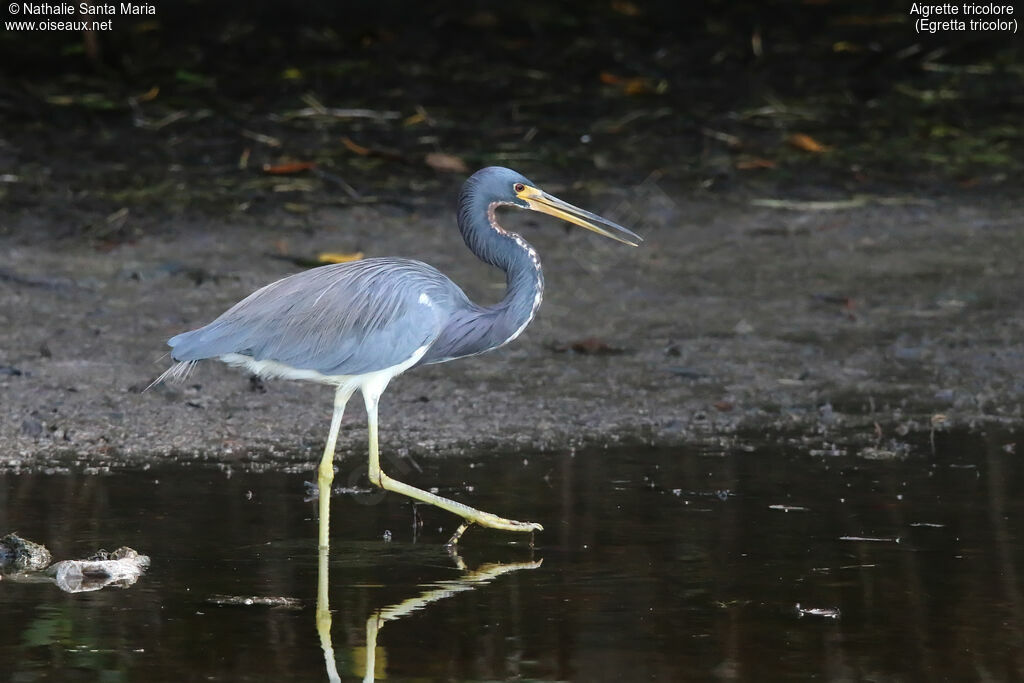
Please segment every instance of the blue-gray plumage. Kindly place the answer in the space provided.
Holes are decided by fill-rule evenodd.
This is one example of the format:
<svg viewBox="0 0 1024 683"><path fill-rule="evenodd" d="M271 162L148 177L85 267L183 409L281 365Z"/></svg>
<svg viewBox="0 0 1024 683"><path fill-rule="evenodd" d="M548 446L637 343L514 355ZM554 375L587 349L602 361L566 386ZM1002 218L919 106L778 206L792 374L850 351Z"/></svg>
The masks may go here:
<svg viewBox="0 0 1024 683"><path fill-rule="evenodd" d="M449 543L455 543L472 522L505 530L530 531L541 529L540 525L503 519L388 478L380 469L377 447L377 401L391 378L416 365L442 362L491 350L516 338L534 317L543 296L543 278L537 253L520 235L506 231L496 222L496 208L506 205L544 212L635 247L641 238L625 228L544 193L525 177L509 169L492 166L479 171L466 181L459 198L458 224L468 248L482 260L505 271L508 291L498 304L486 307L473 303L457 285L433 267L418 261L399 258L374 258L356 262L324 266L293 275L259 289L206 326L170 338L173 359L180 362L162 375L160 379L182 376L199 360L216 358L263 375L315 381L336 386L334 419L320 468L320 544L327 546L330 487L336 436L346 401L358 388L366 400L370 433L370 482L446 509L466 519Z"/></svg>
<svg viewBox="0 0 1024 683"><path fill-rule="evenodd" d="M169 339L175 361L188 361L237 354L259 361L269 360L296 369L313 371L325 376L350 376L381 370L407 361L417 348L434 343L444 325L447 310L457 310L469 302L459 289L436 269L417 261L393 258L378 258L326 266L295 274L259 289L206 326Z"/></svg>

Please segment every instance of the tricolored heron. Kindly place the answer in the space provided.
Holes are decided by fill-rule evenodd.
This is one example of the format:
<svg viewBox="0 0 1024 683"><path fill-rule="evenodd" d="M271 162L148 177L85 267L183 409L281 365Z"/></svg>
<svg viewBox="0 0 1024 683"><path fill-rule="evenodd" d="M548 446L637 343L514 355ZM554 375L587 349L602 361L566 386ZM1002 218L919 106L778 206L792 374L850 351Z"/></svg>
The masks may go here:
<svg viewBox="0 0 1024 683"><path fill-rule="evenodd" d="M508 168L488 167L473 174L463 186L458 203L458 225L468 248L480 259L506 272L507 292L497 305L486 307L473 303L455 283L427 263L401 258L377 258L319 267L286 277L256 291L204 327L172 337L168 342L176 363L156 380L183 377L197 361L213 358L248 369L258 375L318 382L336 387L331 427L318 472L320 546L328 546L329 505L336 440L346 403L357 388L362 393L367 411L369 450L368 477L374 485L447 510L465 519L448 543L453 546L471 524L518 532L541 531L542 525L502 518L392 479L381 470L378 447L378 400L392 378L415 366L444 362L489 351L515 340L533 318L542 300L543 280L538 254L520 235L504 230L497 221L496 208L506 205L546 213L634 247L643 239L630 230L543 192L524 176Z"/></svg>

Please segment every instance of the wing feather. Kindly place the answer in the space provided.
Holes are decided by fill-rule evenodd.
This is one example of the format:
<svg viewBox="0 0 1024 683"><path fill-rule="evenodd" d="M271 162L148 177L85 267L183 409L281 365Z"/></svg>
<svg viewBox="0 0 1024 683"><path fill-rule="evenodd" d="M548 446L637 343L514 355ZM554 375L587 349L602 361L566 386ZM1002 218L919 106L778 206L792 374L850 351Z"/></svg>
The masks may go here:
<svg viewBox="0 0 1024 683"><path fill-rule="evenodd" d="M261 288L203 327L169 339L173 358L179 361L190 361L236 353L259 360L272 360L296 368L313 370L328 375L352 375L384 369L407 361L416 350L435 341L446 320L447 303L462 292L437 270L421 262L406 259L382 258L325 266L298 273Z"/></svg>

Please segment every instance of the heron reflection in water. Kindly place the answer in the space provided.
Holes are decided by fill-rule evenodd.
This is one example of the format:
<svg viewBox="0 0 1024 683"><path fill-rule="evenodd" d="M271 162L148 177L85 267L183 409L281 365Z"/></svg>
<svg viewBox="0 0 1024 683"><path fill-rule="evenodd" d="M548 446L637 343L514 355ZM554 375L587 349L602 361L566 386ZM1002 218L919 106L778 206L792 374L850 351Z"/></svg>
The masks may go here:
<svg viewBox="0 0 1024 683"><path fill-rule="evenodd" d="M373 611L366 620L366 633L364 682L368 683L377 680L377 666L378 634L386 623L400 619L426 608L431 604L463 592L470 591L483 587L501 576L526 569L538 569L544 560L507 563L485 563L475 570L469 570L461 558L453 549L449 553L462 574L454 579L438 582L419 594L396 604ZM331 634L332 618L329 606L328 589L329 583L328 548L320 548L318 562L318 593L316 611L316 628L324 655L327 674L330 681L340 681ZM386 671L380 671L381 677L385 677Z"/></svg>
<svg viewBox="0 0 1024 683"><path fill-rule="evenodd" d="M522 175L507 168L489 167L474 173L463 186L458 203L458 225L467 246L479 259L506 272L507 289L504 298L492 307L474 304L455 283L427 263L401 258L377 258L316 268L281 279L252 293L209 324L169 339L175 364L156 381L185 377L198 360L217 359L263 376L313 381L335 387L333 418L318 473L320 547L329 546L329 507L337 436L347 401L359 389L367 410L369 450L368 477L372 484L454 513L465 520L448 542L454 546L471 524L517 532L541 531L541 524L502 518L396 480L381 471L378 443L378 401L391 379L411 368L480 354L507 344L519 336L538 311L543 295L543 276L537 252L518 234L505 230L498 222L495 210L505 205L545 213L635 247L642 238L624 227L547 194Z"/></svg>

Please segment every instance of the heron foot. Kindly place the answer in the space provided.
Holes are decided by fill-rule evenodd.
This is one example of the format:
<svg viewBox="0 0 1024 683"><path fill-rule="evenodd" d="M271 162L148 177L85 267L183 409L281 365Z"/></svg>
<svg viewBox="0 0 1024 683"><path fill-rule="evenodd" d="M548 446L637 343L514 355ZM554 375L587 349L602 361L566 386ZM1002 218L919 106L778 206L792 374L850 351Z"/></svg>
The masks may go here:
<svg viewBox="0 0 1024 683"><path fill-rule="evenodd" d="M461 524L445 545L449 548L453 548L459 541L467 529L475 523L491 528L514 532L531 533L531 546L532 544L532 534L537 531L543 531L543 526L537 523L523 522L501 518L489 513L474 510L477 514L471 518L467 516L466 521Z"/></svg>
<svg viewBox="0 0 1024 683"><path fill-rule="evenodd" d="M450 547L454 546L468 527L474 524L495 529L515 532L530 533L543 530L543 526L537 523L506 519L493 514L481 511L466 505L417 488L391 478L384 473L378 470L378 479L375 484L386 490L392 491L440 508L462 517L465 521L446 544Z"/></svg>

